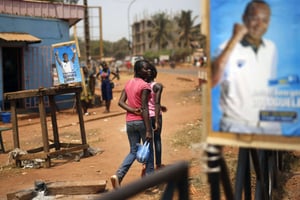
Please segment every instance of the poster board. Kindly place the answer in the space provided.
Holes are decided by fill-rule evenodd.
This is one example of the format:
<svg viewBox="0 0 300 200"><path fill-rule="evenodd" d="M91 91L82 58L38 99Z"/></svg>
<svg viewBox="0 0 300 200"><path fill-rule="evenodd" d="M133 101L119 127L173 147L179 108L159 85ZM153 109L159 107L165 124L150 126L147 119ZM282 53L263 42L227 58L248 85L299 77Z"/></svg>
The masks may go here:
<svg viewBox="0 0 300 200"><path fill-rule="evenodd" d="M238 70L247 68L248 59L251 55L246 53L241 50L236 54L239 58L235 60L231 57L231 64L236 63L236 68L227 66L230 62L226 62L226 69L219 82L215 86L213 77L216 71L215 64L216 60L223 50L218 47L225 47L233 33L233 25L236 23L243 24L243 16L246 6L251 0L234 0L230 1L208 0L203 0L202 5L203 17L204 25L204 29L203 33L207 35L208 41L207 50L209 68L208 73L209 76L207 88L207 108L205 114L208 135L207 136L207 142L211 144L222 145L233 145L243 147L288 150L300 150L300 72L298 65L300 58L297 54L299 47L299 39L298 35L300 28L298 20L299 16L297 9L297 1L293 0L288 2L281 0L275 2L267 0L271 10L270 21L266 33L263 35L265 48L269 47L269 41L272 41L277 53L262 54L261 52L253 54L258 57L262 55L262 62L269 62L260 66L259 70L250 70L248 76L245 76ZM269 70L264 70L263 66L267 66L270 65ZM270 64L275 59L277 64ZM245 85L244 94L241 88ZM249 125L255 129L248 129ZM272 54L272 59L267 59Z"/></svg>
<svg viewBox="0 0 300 200"><path fill-rule="evenodd" d="M71 42L57 43L52 45L53 53L55 60L56 69L58 78L58 84L64 84L77 83L82 81L82 77L80 72L80 68L78 54L79 51L77 50L75 41L69 41Z"/></svg>

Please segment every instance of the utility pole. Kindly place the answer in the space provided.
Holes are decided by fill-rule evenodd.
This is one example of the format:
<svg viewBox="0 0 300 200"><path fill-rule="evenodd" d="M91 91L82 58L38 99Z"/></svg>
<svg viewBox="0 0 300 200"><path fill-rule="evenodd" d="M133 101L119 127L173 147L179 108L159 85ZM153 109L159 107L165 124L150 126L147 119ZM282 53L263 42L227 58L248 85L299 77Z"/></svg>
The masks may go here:
<svg viewBox="0 0 300 200"><path fill-rule="evenodd" d="M132 35L129 33L131 32L130 29L131 28L130 21L130 9L132 5L136 0L132 0L128 6L128 11L127 9L128 15L128 46L130 50L131 56L133 53L133 40L131 43Z"/></svg>
<svg viewBox="0 0 300 200"><path fill-rule="evenodd" d="M84 25L85 41L85 51L87 52L85 52L87 64L91 61L89 61L90 53L90 39L89 22L88 5L87 0L82 1L84 2Z"/></svg>
<svg viewBox="0 0 300 200"><path fill-rule="evenodd" d="M103 39L102 24L102 7L99 7L99 20L100 28L99 26L100 30L99 29L100 37L100 55L99 60L101 60L103 56Z"/></svg>

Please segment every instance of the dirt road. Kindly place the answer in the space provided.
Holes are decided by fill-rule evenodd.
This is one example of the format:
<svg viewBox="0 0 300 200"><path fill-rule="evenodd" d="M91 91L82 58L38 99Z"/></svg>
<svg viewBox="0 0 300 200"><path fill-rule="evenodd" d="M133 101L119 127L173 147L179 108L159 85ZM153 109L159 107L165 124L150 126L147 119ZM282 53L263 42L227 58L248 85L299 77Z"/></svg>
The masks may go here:
<svg viewBox="0 0 300 200"><path fill-rule="evenodd" d="M115 82L114 97L110 114L103 114L104 106L90 109L89 112L96 113L89 116L84 116L87 141L90 146L97 154L93 156L79 159L78 155L63 155L51 160L52 167L48 168L17 168L12 164L8 164L9 158L8 152L13 150L13 146L12 135L10 131L3 132L3 139L7 152L3 154L0 153L0 199L7 199L5 194L25 189L30 189L34 187L34 181L39 180L47 182L74 181L107 180L106 190L111 190L112 188L109 178L117 169L129 151L125 126L125 118L124 111L117 104L121 89L123 88L124 84L133 75L122 71L120 80ZM202 126L201 99L201 92L195 89L198 83L197 76L197 69L191 66L178 66L173 71L183 69L183 73L170 73L164 69L158 74L157 81L162 82L164 86L164 90L162 98L162 103L169 108L167 112L163 114L163 129L162 133L163 147L163 154L162 156L163 164L169 165L183 159L190 162L190 192L192 200L205 199L209 199L209 189L205 174L201 172L201 149L194 148L194 144L200 143L202 139L201 130ZM19 120L19 126L21 149L26 150L42 146L41 131L39 120L40 119L32 115L28 115ZM80 141L78 118L73 109L62 111L57 114L60 141L66 143L75 143ZM286 179L285 188L284 199L300 199L300 194L297 194L299 183L299 161L294 164L293 172L284 174ZM234 182L234 172L236 164L237 154L237 148L233 147L226 147L224 154L228 160L229 171ZM125 177L122 183L124 185L140 178L141 166L139 163L135 162L128 173ZM140 194L140 196L131 199L158 199L158 196ZM51 122L49 116L47 124L50 140L51 138ZM300 155L295 153L295 158L299 159Z"/></svg>
<svg viewBox="0 0 300 200"><path fill-rule="evenodd" d="M51 168L38 168L40 169L28 168L24 169L16 168L12 165L6 165L8 161L8 153L0 154L0 199L5 199L6 194L12 192L24 189L32 188L35 180L42 180L46 182L86 180L108 180L122 162L128 151L128 144L125 129L125 118L124 111L117 104L120 92L126 81L133 76L125 72L121 74L121 80L116 82L116 86L114 90L111 113L107 114L103 113L104 107L93 108L89 110L92 114L95 111L96 115L84 116L88 145L98 153L94 156L79 159L81 160L76 162L71 155L65 155L51 161L52 165ZM187 69L195 72L193 73L180 75L167 73L160 73L156 80L164 84L164 91L162 99L162 103L168 107L168 112L164 113L162 137L163 141L163 163L167 165L175 162L179 160L185 160L191 157L192 153L188 146L184 147L174 145L177 139L173 136L179 131L198 122L199 123L201 113L199 92L195 90L197 84L196 69L192 67ZM19 123L20 141L22 150L26 150L42 146L39 118L32 116L22 117ZM57 114L60 138L61 142L72 143L80 142L79 131L78 118L73 110L65 110ZM125 184L140 178L140 174L141 166L136 161L121 184ZM8 131L3 134L4 143L7 151L13 150L12 133ZM51 119L47 119L48 131L51 140ZM112 189L109 180L107 184L107 190Z"/></svg>

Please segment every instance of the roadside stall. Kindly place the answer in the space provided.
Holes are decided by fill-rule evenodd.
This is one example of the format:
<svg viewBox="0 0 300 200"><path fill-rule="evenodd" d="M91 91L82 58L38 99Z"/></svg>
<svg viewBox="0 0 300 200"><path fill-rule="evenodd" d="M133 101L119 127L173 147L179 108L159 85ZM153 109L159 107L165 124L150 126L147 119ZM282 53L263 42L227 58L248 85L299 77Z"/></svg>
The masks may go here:
<svg viewBox="0 0 300 200"><path fill-rule="evenodd" d="M26 90L14 92L6 93L4 95L5 100L10 102L11 108L11 119L13 134L13 141L14 149L20 148L20 142L17 112L16 104L18 100L27 98L36 97L39 99L39 106L38 104L40 120L41 128L41 134L43 143L43 147L38 147L34 149L27 150L28 154L23 155L19 155L15 158L17 166L20 166L22 160L27 160L39 158L45 160L45 166L50 168L51 164L50 160L58 155L76 151L83 150L85 156L89 155L88 154L87 150L89 146L87 143L85 130L81 106L80 99L80 95L82 90L82 86L68 86L62 87L55 87L45 88L30 90ZM55 96L65 94L75 93L76 107L79 121L81 138L81 144L65 144L60 142L59 137L59 133L57 123L56 113ZM47 118L45 102L45 98L48 98L52 125L53 131L53 138L54 142L51 144L49 144L49 138L47 126ZM55 151L49 151L54 147Z"/></svg>

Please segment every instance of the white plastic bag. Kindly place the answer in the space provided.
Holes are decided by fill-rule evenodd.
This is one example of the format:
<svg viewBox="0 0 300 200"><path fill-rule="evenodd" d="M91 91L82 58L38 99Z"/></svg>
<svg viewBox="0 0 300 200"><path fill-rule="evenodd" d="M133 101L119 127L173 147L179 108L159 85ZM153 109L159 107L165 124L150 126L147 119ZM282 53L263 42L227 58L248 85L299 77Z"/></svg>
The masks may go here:
<svg viewBox="0 0 300 200"><path fill-rule="evenodd" d="M138 162L142 163L146 163L148 161L150 154L150 146L149 148L150 143L148 141L144 141L146 142L142 145L143 144L137 144L138 148L136 155L136 158Z"/></svg>

